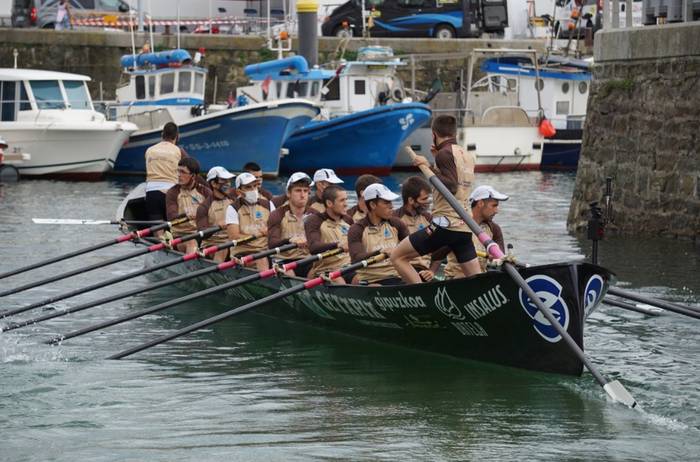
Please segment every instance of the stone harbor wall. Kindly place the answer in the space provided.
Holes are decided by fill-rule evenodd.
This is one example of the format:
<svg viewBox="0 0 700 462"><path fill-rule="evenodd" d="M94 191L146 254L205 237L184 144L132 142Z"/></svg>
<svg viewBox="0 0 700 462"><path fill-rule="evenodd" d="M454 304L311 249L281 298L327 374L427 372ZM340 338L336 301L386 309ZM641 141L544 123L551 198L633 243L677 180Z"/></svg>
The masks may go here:
<svg viewBox="0 0 700 462"><path fill-rule="evenodd" d="M584 231L589 215L589 203L602 200L606 177L613 177L613 200L615 208L615 222L607 229L627 235L666 236L700 241L700 23L692 23L603 31L596 34L594 75L589 102L581 155L568 220L569 231Z"/></svg>
<svg viewBox="0 0 700 462"><path fill-rule="evenodd" d="M52 30L22 29L0 29L0 67L13 67L13 49L18 51L18 67L51 70L89 75L94 80L89 84L93 99L111 100L115 98L115 90L120 81L119 59L122 55L131 53L131 35L123 32L86 31L82 30L57 32ZM395 55L419 54L433 57L437 54L458 53L464 55L465 59L437 60L418 62L415 67L416 89L428 90L436 77L443 81L446 91L450 91L450 85L458 79L460 67L466 67L466 57L474 48L530 48L542 51L544 43L540 40L496 40L464 39L445 41L433 39L352 39L342 48L338 38L319 38L319 62L324 63L338 58L342 55L349 60L354 58L359 47L370 45L392 46ZM206 56L202 64L208 71L206 102L212 102L215 88L217 102L225 101L228 93L247 83L243 70L246 65L276 58L276 54L268 50L264 38L225 35L183 34L181 38L181 47L193 53L204 47ZM156 34L154 51L176 48L177 36ZM411 66L403 66L400 75L408 89L411 84ZM148 39L145 34L137 34L135 40L137 52ZM292 48L297 49L298 45L296 39Z"/></svg>

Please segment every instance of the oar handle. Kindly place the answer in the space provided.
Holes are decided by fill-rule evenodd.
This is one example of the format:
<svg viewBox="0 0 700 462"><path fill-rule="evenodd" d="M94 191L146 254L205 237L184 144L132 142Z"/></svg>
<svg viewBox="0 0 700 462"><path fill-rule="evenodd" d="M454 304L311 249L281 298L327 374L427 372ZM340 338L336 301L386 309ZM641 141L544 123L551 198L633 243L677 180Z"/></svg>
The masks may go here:
<svg viewBox="0 0 700 462"><path fill-rule="evenodd" d="M476 236L493 259L503 259L505 255L498 244L475 222L471 216L457 200L454 196L445 186L432 170L427 165L419 164L418 166L422 173L427 177L430 182L438 191L450 204L464 222ZM414 161L419 156L409 147L404 148Z"/></svg>

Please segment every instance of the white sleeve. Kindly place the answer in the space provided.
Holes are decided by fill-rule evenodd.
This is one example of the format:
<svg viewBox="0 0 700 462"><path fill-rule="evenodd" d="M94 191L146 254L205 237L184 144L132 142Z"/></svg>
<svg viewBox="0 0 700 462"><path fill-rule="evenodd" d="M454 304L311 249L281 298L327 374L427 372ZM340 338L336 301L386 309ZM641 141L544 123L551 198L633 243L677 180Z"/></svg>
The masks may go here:
<svg viewBox="0 0 700 462"><path fill-rule="evenodd" d="M225 223L226 225L233 224L239 224L239 216L237 211L233 206L229 205L226 211Z"/></svg>
<svg viewBox="0 0 700 462"><path fill-rule="evenodd" d="M273 202L271 201L269 201L270 208L270 212L276 211L275 210L276 208Z"/></svg>

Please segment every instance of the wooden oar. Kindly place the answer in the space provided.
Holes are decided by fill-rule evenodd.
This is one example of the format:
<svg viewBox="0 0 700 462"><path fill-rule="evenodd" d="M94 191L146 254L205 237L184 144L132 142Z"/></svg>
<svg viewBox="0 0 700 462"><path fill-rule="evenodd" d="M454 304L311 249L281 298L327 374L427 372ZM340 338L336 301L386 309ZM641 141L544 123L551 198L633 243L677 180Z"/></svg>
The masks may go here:
<svg viewBox="0 0 700 462"><path fill-rule="evenodd" d="M612 287L607 290L609 294L646 304L667 310L678 314L682 314L696 319L700 319L700 309L653 298L640 295L633 292L614 287Z"/></svg>
<svg viewBox="0 0 700 462"><path fill-rule="evenodd" d="M106 359L121 359L146 349L203 328L234 316L265 305L269 303L317 286L323 284L325 277L318 277L305 282L234 309L225 312L179 330L171 334L160 337L154 340L123 351L111 356ZM328 274L327 278L332 280L352 271L381 261L386 258L386 254L380 254L370 258L342 268Z"/></svg>
<svg viewBox="0 0 700 462"><path fill-rule="evenodd" d="M224 271L239 266L238 260L231 260L172 278L143 287L89 302L30 320L20 323L24 325L35 324L47 320L99 306L135 295L182 282L211 273ZM297 244L290 243L271 249L252 254L244 257L240 260L240 264L244 266L256 260L273 255L277 255L297 247ZM85 334L106 326L97 325L88 327L66 334L55 337L44 342L46 344L55 344L65 340ZM237 241L232 241L216 246L219 250L212 250L210 254L255 238L251 236Z"/></svg>
<svg viewBox="0 0 700 462"><path fill-rule="evenodd" d="M163 249L165 245L162 243L155 244L146 248L135 251L122 256L116 257L84 267L81 267L67 272L58 274L47 278L10 289L0 293L0 297L3 297L24 291L61 280L107 266L143 255L152 252L158 251ZM171 242L178 243L182 242L181 238L176 238ZM5 317L1 313L0 317Z"/></svg>
<svg viewBox="0 0 700 462"><path fill-rule="evenodd" d="M152 307L111 320L103 322L57 338L49 340L47 343L56 343L62 340L75 337L90 332L115 325L169 308L192 300L210 295L262 279L271 277L277 273L278 269L273 268L260 272L251 275L194 293L169 301L156 305ZM314 255L300 260L283 265L281 271L292 270L298 266L317 261L329 256L335 255L343 251L340 249L334 249L323 253Z"/></svg>
<svg viewBox="0 0 700 462"><path fill-rule="evenodd" d="M188 219L185 217L179 217L171 222L165 222L139 231L135 231L101 243L42 261L34 264L19 268L0 274L0 279L2 279L41 267L68 259L113 245L139 238L148 236L155 232L173 226L171 225L182 223Z"/></svg>
<svg viewBox="0 0 700 462"><path fill-rule="evenodd" d="M58 295L49 298L20 308L10 310L0 313L0 319L21 313L79 295L146 274L180 263L195 259L201 256L206 256L217 250L211 247L202 252L195 252L155 265L133 272L129 273ZM204 239L221 230L221 227L217 226L176 238L169 243L170 247L195 239ZM150 252L166 249L167 244L162 242L146 247ZM17 323L0 329L0 333L8 330L12 330L27 324Z"/></svg>
<svg viewBox="0 0 700 462"><path fill-rule="evenodd" d="M609 380L604 377L591 362L582 350L568 333L559 323L552 314L526 282L511 262L504 261L503 267L512 280L523 290L530 300L555 329L572 351L583 363L606 392L613 400L624 404L632 408L637 407L637 402L618 380ZM422 164L418 167L431 183L448 202L470 229L478 238L489 254L495 259L503 259L505 256L500 248L476 223L463 207L430 168ZM417 156L415 152L409 147L405 147L414 160Z"/></svg>

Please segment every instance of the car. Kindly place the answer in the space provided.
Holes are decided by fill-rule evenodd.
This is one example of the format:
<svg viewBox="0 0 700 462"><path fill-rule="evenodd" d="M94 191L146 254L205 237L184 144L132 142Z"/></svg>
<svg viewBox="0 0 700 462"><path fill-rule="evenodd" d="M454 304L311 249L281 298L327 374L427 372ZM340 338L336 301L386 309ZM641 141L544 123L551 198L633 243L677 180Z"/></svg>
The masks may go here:
<svg viewBox="0 0 700 462"><path fill-rule="evenodd" d="M54 28L55 20L57 12L58 0L14 0L13 5L11 18L13 27L25 27ZM84 16L88 15L92 16L104 14L125 13L130 10L129 4L123 0L70 0L71 13L76 16Z"/></svg>

